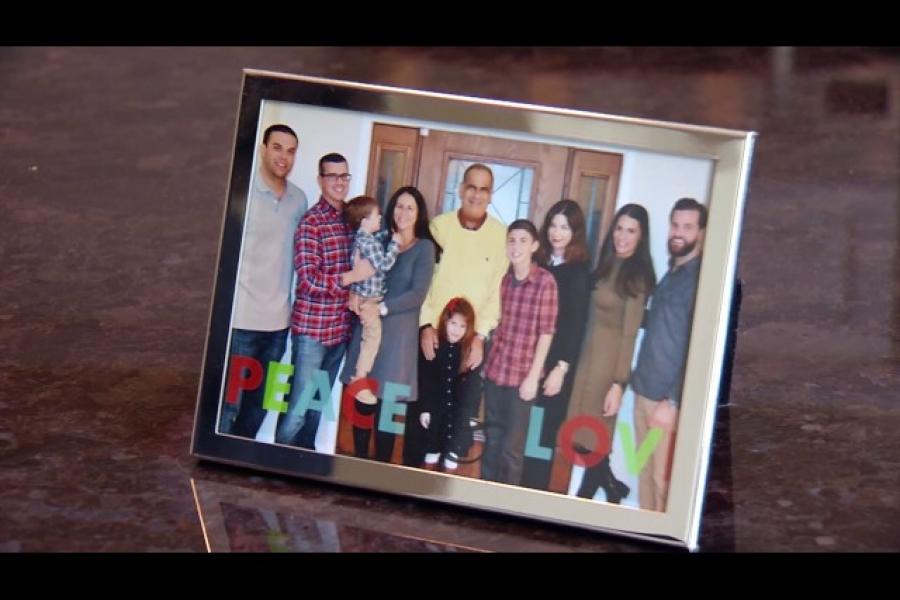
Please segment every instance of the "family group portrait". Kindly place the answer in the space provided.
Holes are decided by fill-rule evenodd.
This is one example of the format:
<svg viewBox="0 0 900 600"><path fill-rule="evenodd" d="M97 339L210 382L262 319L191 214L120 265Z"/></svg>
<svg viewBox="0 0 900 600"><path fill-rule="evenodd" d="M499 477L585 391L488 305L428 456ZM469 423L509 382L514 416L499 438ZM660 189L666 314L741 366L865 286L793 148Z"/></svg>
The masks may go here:
<svg viewBox="0 0 900 600"><path fill-rule="evenodd" d="M695 315L695 301L704 253L714 160L604 143L279 101L261 104L241 225L241 241L216 416L215 434L323 454L351 457L651 511L665 512L683 405L704 400L683 395L683 381Z"/></svg>

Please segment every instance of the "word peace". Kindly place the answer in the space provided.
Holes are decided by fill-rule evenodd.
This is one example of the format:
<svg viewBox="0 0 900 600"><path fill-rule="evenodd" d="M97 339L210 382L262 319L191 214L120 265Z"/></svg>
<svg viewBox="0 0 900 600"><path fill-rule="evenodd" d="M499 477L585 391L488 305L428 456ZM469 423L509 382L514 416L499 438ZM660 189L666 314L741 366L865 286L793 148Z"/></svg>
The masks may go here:
<svg viewBox="0 0 900 600"><path fill-rule="evenodd" d="M611 452L611 435L601 420L588 415L577 415L563 424L558 434L558 444L565 460L572 464L589 467L597 464ZM332 422L337 419L330 401L331 391L327 371L315 370L309 383L304 387L292 412L303 414L308 410L317 410ZM229 379L226 388L226 402L236 404L240 390L254 390L262 384L263 376L262 364L250 357L236 355L231 358ZM658 427L651 428L639 448L635 447L633 432L627 423L618 423L617 430L622 440L627 470L634 475L640 473L662 437L663 431ZM386 381L382 395L382 407L378 427L380 431L401 435L405 432L403 423L395 421L395 416L406 416L406 404L398 399L409 397L410 386ZM289 404L280 399L290 393L291 385L286 381L294 372L294 365L271 361L267 369L263 402L263 409L288 412ZM356 410L354 398L359 391L366 388L378 395L378 381L372 378L358 379L346 386L342 392L341 413L355 426L362 429L373 429L374 415L362 415ZM543 426L544 408L532 405L526 438L525 455L537 459L552 460L552 449L540 445L540 436ZM576 432L583 428L593 432L596 439L595 448L586 454L575 453L572 440Z"/></svg>

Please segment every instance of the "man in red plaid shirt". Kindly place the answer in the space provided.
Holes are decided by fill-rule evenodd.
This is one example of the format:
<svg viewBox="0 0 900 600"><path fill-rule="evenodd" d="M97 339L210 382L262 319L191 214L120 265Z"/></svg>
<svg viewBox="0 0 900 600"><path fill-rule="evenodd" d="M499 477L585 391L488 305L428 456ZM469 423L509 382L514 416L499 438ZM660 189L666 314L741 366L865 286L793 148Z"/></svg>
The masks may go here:
<svg viewBox="0 0 900 600"><path fill-rule="evenodd" d="M508 225L506 245L510 266L501 283L501 312L499 324L494 333L485 368L485 430L486 438L481 471L482 479L520 485L527 429L533 401L536 397L544 363L555 332L558 309L558 290L553 274L531 261L539 246L538 233L534 225L526 219L519 219Z"/></svg>
<svg viewBox="0 0 900 600"><path fill-rule="evenodd" d="M294 237L294 266L297 278L291 325L294 374L286 412L280 415L275 442L314 450L321 413L313 408L306 410L299 401L303 390L309 385L317 385L313 380L316 371L328 372L329 391L333 385L350 336L351 314L348 309L349 285L366 279L374 273L374 268L365 260L359 260L351 270L350 251L353 235L344 218L344 202L347 196L351 177L346 158L333 152L320 158L318 182L321 190L321 198L301 219ZM318 398L324 404L331 398Z"/></svg>

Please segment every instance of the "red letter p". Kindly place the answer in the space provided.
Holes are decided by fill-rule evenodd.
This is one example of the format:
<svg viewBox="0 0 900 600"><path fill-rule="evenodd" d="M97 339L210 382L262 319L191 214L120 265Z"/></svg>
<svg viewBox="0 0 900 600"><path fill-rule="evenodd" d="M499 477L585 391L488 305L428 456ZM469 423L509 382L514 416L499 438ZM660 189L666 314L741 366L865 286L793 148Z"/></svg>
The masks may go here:
<svg viewBox="0 0 900 600"><path fill-rule="evenodd" d="M226 391L226 402L233 404L237 403L237 397L240 390L251 390L256 388L261 384L263 376L263 369L259 362L250 357L235 355L231 357L229 369L229 376ZM245 369L249 372L245 376Z"/></svg>

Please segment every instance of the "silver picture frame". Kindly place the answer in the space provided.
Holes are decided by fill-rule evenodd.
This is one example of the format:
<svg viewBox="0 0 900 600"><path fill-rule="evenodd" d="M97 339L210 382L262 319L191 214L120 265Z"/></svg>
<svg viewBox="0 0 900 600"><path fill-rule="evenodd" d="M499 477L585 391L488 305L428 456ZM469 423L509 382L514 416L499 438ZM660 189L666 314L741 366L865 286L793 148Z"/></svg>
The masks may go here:
<svg viewBox="0 0 900 600"><path fill-rule="evenodd" d="M205 350L190 453L200 459L478 509L697 549L700 524L735 283L741 227L754 142L755 132L658 121L528 104L248 69L243 73L228 190L225 202ZM364 193L373 150L372 123L418 127L424 136L434 130L621 153L624 159L615 206L651 196L656 227L650 230L660 265L665 258L665 227L669 209L680 195L694 195L709 209L682 391L682 402L671 468L671 482L666 510L659 512L583 498L349 456L336 451L314 451L220 433L216 428L222 405L237 278L240 264L247 204L263 128L273 122L286 122L297 130L301 143L294 171L312 206L318 197L314 181L321 115L338 115L350 124L319 145L349 156L357 193ZM655 175L668 181L657 194L652 182ZM340 147L340 138L348 140L349 150Z"/></svg>

